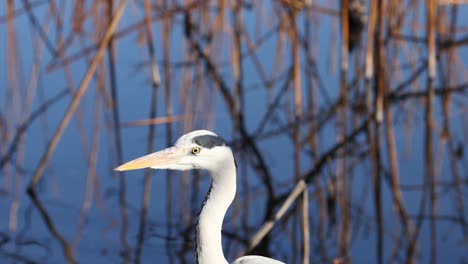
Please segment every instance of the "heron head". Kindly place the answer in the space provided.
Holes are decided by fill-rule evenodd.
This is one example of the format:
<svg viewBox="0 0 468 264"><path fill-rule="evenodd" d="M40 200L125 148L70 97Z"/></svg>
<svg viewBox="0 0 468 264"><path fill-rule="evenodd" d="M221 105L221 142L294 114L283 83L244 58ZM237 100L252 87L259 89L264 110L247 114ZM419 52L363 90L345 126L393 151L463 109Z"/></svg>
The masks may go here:
<svg viewBox="0 0 468 264"><path fill-rule="evenodd" d="M232 152L223 139L211 131L203 130L197 130L184 135L179 138L174 146L159 151L130 161L114 169L120 171L132 170L145 168L178 170L203 169L213 171L225 166L228 161L227 157L232 156Z"/></svg>

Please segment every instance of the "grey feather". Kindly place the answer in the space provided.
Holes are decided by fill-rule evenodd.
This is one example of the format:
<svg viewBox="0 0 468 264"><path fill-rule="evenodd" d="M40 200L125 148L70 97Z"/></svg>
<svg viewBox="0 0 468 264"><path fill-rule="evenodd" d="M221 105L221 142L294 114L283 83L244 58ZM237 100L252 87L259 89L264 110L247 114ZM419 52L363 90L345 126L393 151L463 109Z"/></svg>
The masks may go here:
<svg viewBox="0 0 468 264"><path fill-rule="evenodd" d="M202 147L210 149L217 146L226 146L226 144L224 140L221 137L212 135L199 135L201 136L194 137L192 140L192 141Z"/></svg>

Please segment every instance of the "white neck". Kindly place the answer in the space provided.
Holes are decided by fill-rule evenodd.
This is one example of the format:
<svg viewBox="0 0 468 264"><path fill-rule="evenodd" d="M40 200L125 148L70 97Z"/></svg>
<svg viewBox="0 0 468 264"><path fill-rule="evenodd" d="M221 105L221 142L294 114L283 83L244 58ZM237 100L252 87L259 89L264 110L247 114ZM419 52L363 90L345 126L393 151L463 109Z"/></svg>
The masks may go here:
<svg viewBox="0 0 468 264"><path fill-rule="evenodd" d="M196 249L197 259L197 264L220 263L218 264L228 263L223 253L222 244L222 235L221 233L223 220L227 210L234 198L236 191L236 169L234 159L231 153L224 163L215 170L210 171L212 179L211 186L201 210L198 221L196 237L197 243Z"/></svg>

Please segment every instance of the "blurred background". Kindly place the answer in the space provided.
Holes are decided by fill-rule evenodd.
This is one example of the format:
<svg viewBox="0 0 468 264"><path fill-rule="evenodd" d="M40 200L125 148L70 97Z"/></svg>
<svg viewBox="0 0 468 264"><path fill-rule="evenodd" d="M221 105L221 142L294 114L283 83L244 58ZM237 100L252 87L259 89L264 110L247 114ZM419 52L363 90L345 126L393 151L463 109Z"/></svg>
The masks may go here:
<svg viewBox="0 0 468 264"><path fill-rule="evenodd" d="M8 0L0 2L0 263L194 263L194 249L196 217L210 183L208 173L201 171L179 172L145 170L119 173L112 170L121 163L171 145L184 133L197 129L212 130L224 138L234 150L238 166L237 196L224 221L223 245L226 258L231 261L241 254L258 254L273 257L289 263L468 263L468 159L465 151L468 144L468 71L468 6L461 0L360 1L356 0L324 1L276 0L272 1L56 0Z"/></svg>

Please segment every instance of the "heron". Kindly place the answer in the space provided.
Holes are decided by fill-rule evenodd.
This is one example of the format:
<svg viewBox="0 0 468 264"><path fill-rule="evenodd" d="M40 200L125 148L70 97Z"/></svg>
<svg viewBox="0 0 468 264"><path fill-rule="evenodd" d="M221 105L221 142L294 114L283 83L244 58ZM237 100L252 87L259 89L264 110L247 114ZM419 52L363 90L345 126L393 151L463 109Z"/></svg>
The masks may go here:
<svg viewBox="0 0 468 264"><path fill-rule="evenodd" d="M195 255L197 264L228 264L222 249L222 224L227 210L233 201L236 193L236 165L233 153L231 149L219 135L207 130L195 130L180 137L173 146L139 158L130 161L116 168L117 171L124 171L148 168L157 169L182 170L200 169L208 171L211 177L211 184L201 208L198 218L196 229L196 244ZM261 256L251 255L237 258L232 264L286 264L277 260Z"/></svg>

